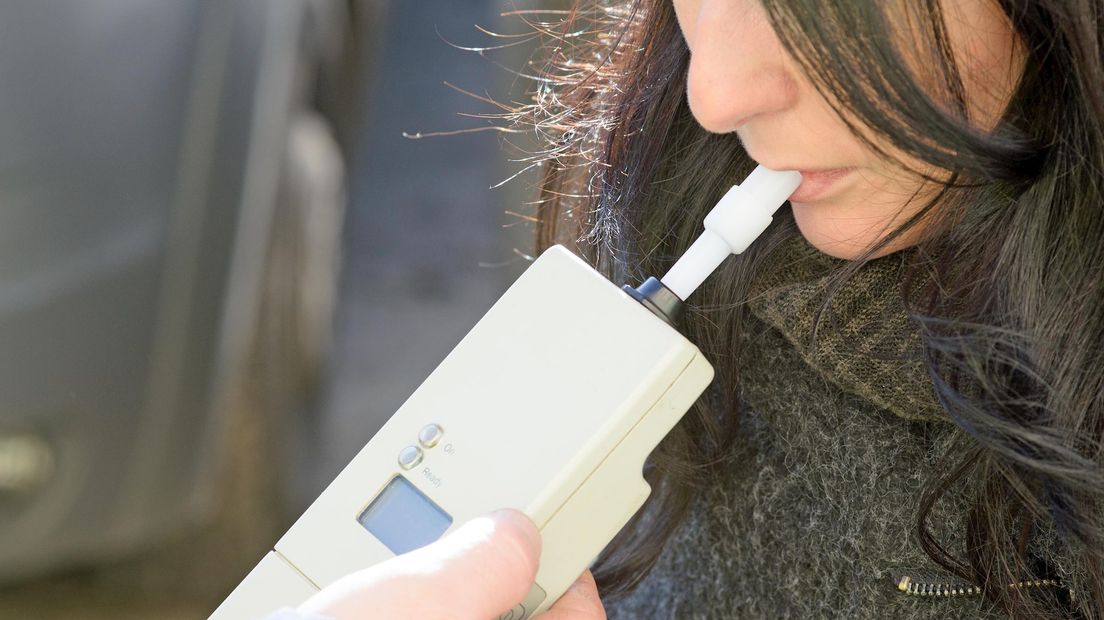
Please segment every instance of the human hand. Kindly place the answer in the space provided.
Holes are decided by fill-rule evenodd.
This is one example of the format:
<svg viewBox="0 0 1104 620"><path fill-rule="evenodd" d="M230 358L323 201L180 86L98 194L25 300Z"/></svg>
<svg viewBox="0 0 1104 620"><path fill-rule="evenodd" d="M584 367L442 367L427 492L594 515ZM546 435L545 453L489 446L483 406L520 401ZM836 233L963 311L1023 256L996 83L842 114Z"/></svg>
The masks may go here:
<svg viewBox="0 0 1104 620"><path fill-rule="evenodd" d="M512 510L503 510L473 520L432 544L347 576L328 586L299 607L299 611L330 617L336 620L363 620L378 618L417 618L421 620L485 620L498 617L524 598L535 578L540 552L541 542L538 530L525 514ZM602 620L606 618L591 574L587 571L550 609L533 620Z"/></svg>

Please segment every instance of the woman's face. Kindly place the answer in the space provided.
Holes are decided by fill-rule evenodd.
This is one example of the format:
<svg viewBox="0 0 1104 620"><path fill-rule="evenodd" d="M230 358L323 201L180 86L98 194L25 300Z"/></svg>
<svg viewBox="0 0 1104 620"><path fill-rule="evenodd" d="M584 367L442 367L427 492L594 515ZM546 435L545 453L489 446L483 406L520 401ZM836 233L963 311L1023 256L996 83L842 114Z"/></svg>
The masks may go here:
<svg viewBox="0 0 1104 620"><path fill-rule="evenodd" d="M791 199L792 211L803 236L821 251L838 258L855 258L915 213L938 188L907 172L901 164L884 160L854 136L837 113L786 52L770 24L760 0L673 0L678 20L691 53L688 81L688 102L697 121L710 132L736 134L751 157L768 168L803 171L804 182ZM980 126L992 127L1001 115L1022 69L1022 58L1007 18L992 0L955 0L943 4L947 33L962 76L972 119ZM923 228L923 222L876 254L884 255L915 243Z"/></svg>

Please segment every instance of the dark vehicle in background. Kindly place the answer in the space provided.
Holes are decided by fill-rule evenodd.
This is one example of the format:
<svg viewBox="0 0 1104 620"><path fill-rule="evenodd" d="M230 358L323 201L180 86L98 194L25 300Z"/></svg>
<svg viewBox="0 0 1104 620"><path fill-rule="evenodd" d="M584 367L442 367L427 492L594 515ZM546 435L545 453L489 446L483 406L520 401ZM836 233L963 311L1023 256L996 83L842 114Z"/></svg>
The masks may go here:
<svg viewBox="0 0 1104 620"><path fill-rule="evenodd" d="M279 513L279 492L223 484L245 458L271 469L281 451L323 360L336 288L344 200L343 147L349 130L345 106L356 97L343 75L356 60L352 21L365 18L369 3L340 0L39 0L0 4L0 584L11 586L37 576L129 557L212 524L235 503L249 501L258 514ZM224 538L241 542L258 520L241 517L241 533ZM234 422L245 402L251 402L252 423ZM226 569L235 573L258 557L252 547L243 562ZM271 542L271 531L256 535L260 548ZM263 428L241 440L241 428Z"/></svg>

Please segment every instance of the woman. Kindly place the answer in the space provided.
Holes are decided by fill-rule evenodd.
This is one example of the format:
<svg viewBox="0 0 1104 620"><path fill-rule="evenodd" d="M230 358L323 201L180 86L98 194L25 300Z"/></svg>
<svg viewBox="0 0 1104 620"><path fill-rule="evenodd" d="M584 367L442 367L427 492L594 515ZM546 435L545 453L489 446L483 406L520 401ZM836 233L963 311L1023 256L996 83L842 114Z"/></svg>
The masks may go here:
<svg viewBox="0 0 1104 620"><path fill-rule="evenodd" d="M557 88L543 88L537 108L537 128L556 137L541 209L541 242L581 240L577 247L621 280L662 273L696 236L706 209L757 162L777 169L821 170L791 198L792 213L697 293L685 330L719 369L713 391L662 445L651 474L656 490L636 524L610 549L595 571L611 617L714 617L1097 617L1104 613L1102 448L1104 333L1104 195L1104 74L1101 44L1102 2L959 0L952 2L769 0L679 0L606 4L562 32L611 32L588 48L564 36ZM918 585L923 590L980 590L952 598L910 596Z"/></svg>
<svg viewBox="0 0 1104 620"><path fill-rule="evenodd" d="M512 115L547 140L537 244L568 243L620 282L661 274L698 234L706 210L756 164L804 171L806 180L768 233L695 292L684 330L718 369L714 386L660 447L646 472L655 489L646 506L594 567L606 609L613 618L847 617L856 618L1101 617L1104 613L1104 447L1104 67L1101 44L1104 4L1099 0L846 0L596 0L577 7L561 23L537 25L552 41L552 66L538 88L535 104Z"/></svg>

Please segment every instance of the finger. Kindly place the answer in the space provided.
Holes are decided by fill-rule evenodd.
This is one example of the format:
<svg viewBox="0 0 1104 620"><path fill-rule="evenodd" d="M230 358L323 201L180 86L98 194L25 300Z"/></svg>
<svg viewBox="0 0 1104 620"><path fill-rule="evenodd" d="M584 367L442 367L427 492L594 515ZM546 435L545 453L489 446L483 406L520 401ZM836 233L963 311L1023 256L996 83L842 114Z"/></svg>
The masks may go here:
<svg viewBox="0 0 1104 620"><path fill-rule="evenodd" d="M481 620L501 614L524 598L535 578L540 552L540 535L531 520L519 511L505 510L472 520L433 544L353 574L326 588L299 608L304 611L327 614L338 620L353 620L370 617L417 617L421 619L464 619Z"/></svg>
<svg viewBox="0 0 1104 620"><path fill-rule="evenodd" d="M594 578L589 569L575 582L547 612L538 616L533 620L603 620L607 617L600 599Z"/></svg>
<svg viewBox="0 0 1104 620"><path fill-rule="evenodd" d="M540 557L541 541L539 532L531 520L521 512L507 509L467 523L453 535L442 540L438 548L426 552L424 559L412 553L407 560L425 566L435 560L442 562L441 568L428 574L435 582L435 589L443 601L451 603L445 607L448 619L463 617L454 612L460 610L477 620L494 617L508 610L524 598L534 581ZM441 575L447 576L443 583L437 583Z"/></svg>

